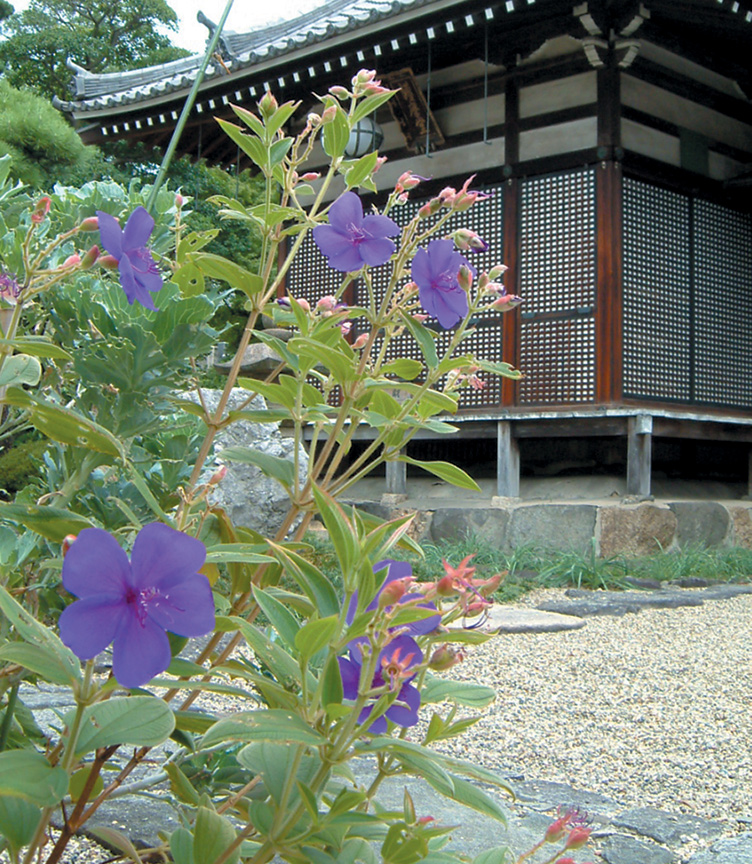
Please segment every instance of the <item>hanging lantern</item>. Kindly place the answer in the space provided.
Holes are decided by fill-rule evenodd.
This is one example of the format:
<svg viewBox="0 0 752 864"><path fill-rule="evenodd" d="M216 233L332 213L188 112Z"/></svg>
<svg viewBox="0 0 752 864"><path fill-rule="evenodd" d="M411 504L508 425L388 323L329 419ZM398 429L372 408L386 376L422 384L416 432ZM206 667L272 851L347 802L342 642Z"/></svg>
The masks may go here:
<svg viewBox="0 0 752 864"><path fill-rule="evenodd" d="M379 149L384 139L384 134L380 126L372 119L367 117L357 122L351 132L345 151L345 155L350 158L358 158Z"/></svg>

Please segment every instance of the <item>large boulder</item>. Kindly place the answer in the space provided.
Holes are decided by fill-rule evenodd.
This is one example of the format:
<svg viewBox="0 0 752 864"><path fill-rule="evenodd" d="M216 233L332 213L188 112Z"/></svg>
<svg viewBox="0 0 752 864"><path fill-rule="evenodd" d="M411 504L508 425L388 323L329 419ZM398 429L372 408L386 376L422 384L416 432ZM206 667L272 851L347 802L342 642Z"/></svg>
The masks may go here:
<svg viewBox="0 0 752 864"><path fill-rule="evenodd" d="M289 509L290 501L285 489L275 480L267 476L256 466L222 459L222 452L225 448L240 446L252 448L258 452L293 461L295 441L281 434L279 424L265 424L239 420L219 432L214 441L214 460L210 469L211 474L222 465L227 465L227 474L212 494L212 502L226 510L235 525L250 528L266 536L273 536L281 525ZM262 410L267 407L262 397L256 396L250 404L244 405L250 394L246 389L234 388L228 403L229 410L238 410L242 405L247 410ZM218 390L203 390L203 396L207 409L211 412L216 410L222 392ZM308 462L308 456L301 444L298 455L299 475L301 482L305 481ZM193 401L199 401L192 394Z"/></svg>

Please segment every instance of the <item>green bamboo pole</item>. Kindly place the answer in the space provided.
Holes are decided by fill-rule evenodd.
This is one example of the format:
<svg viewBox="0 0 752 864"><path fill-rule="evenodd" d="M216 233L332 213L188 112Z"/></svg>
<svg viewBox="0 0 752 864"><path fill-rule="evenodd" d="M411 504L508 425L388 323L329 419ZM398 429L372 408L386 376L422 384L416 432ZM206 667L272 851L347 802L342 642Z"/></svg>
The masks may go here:
<svg viewBox="0 0 752 864"><path fill-rule="evenodd" d="M224 11L210 41L192 88L186 100L162 162L148 200L146 209L153 214L157 196L162 185L194 103L200 86L203 81L207 66L215 51L225 23L233 4L233 0L227 0Z"/></svg>

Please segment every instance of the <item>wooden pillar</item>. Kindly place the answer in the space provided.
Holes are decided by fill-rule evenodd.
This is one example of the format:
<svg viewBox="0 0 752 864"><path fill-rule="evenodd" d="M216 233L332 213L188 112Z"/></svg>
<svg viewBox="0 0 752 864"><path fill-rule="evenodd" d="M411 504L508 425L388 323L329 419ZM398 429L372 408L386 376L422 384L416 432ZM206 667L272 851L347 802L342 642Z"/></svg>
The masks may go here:
<svg viewBox="0 0 752 864"><path fill-rule="evenodd" d="M627 494L649 497L651 493L652 430L653 426L651 415L639 415L628 419L627 487Z"/></svg>
<svg viewBox="0 0 752 864"><path fill-rule="evenodd" d="M385 463L386 469L386 493L390 494L407 495L407 490L406 476L407 472L407 463L400 461L388 461Z"/></svg>
<svg viewBox="0 0 752 864"><path fill-rule="evenodd" d="M520 496L520 460L519 443L513 434L512 423L508 421L498 421L497 426L497 496L515 498Z"/></svg>
<svg viewBox="0 0 752 864"><path fill-rule="evenodd" d="M606 66L598 70L598 155L601 160L596 171L596 233L597 274L596 295L596 401L601 404L621 401L623 389L622 359L623 283L622 192L621 151L620 74L613 51L609 51Z"/></svg>
<svg viewBox="0 0 752 864"><path fill-rule="evenodd" d="M519 248L520 196L520 182L514 175L519 159L519 84L513 73L507 80L505 94L505 159L504 174L506 178L504 190L503 233L503 261L508 268L503 281L510 294L520 294ZM502 315L502 359L517 369L520 357L520 313L518 309ZM518 389L516 382L503 377L501 384L501 406L516 405Z"/></svg>

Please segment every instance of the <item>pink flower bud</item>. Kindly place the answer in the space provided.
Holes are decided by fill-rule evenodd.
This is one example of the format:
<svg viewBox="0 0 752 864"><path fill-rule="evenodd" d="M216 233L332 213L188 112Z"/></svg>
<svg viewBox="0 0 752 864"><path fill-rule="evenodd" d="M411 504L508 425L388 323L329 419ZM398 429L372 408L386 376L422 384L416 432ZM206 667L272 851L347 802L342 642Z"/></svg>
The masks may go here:
<svg viewBox="0 0 752 864"><path fill-rule="evenodd" d="M258 104L259 109L263 117L266 118L270 117L279 108L278 103L271 91L267 90Z"/></svg>
<svg viewBox="0 0 752 864"><path fill-rule="evenodd" d="M508 270L507 265L501 264L493 267L489 272L489 278L492 280L496 280Z"/></svg>
<svg viewBox="0 0 752 864"><path fill-rule="evenodd" d="M570 832L565 842L565 849L578 849L586 845L589 840L592 831L588 828L582 827L575 827Z"/></svg>
<svg viewBox="0 0 752 864"><path fill-rule="evenodd" d="M321 116L318 113L312 112L307 115L307 122L308 126L314 128L321 124L322 120Z"/></svg>
<svg viewBox="0 0 752 864"><path fill-rule="evenodd" d="M42 222L50 210L51 204L51 200L49 196L44 196L38 200L35 205L31 215L31 219L33 223L38 224Z"/></svg>
<svg viewBox="0 0 752 864"><path fill-rule="evenodd" d="M465 291L469 291L472 285L473 274L469 267L464 264L460 266L457 276L457 280L460 287Z"/></svg>
<svg viewBox="0 0 752 864"><path fill-rule="evenodd" d="M394 580L385 586L380 592L377 606L381 609L397 604L407 591L408 584L412 577L405 577L407 578Z"/></svg>
<svg viewBox="0 0 752 864"><path fill-rule="evenodd" d="M295 298L295 301L300 308L305 312L309 312L311 308L309 301L304 298Z"/></svg>
<svg viewBox="0 0 752 864"><path fill-rule="evenodd" d="M435 817L429 816L423 816L425 817L420 817L418 820L418 824L424 825L429 824L435 820L436 822Z"/></svg>
<svg viewBox="0 0 752 864"><path fill-rule="evenodd" d="M508 312L520 305L524 299L516 295L504 294L492 303L491 306L503 312Z"/></svg>
<svg viewBox="0 0 752 864"><path fill-rule="evenodd" d="M322 124L326 124L332 122L337 115L338 111L338 106L334 105L329 105L323 112L321 116L321 120Z"/></svg>
<svg viewBox="0 0 752 864"><path fill-rule="evenodd" d="M350 333L352 329L352 321L344 321L339 325L341 333L342 333L343 337L347 337Z"/></svg>
<svg viewBox="0 0 752 864"><path fill-rule="evenodd" d="M465 656L462 651L453 648L446 644L438 647L431 656L428 664L431 669L437 671L445 671L456 665L463 660Z"/></svg>
<svg viewBox="0 0 752 864"><path fill-rule="evenodd" d="M487 597L493 593L498 589L508 572L507 570L496 574L489 578L484 580L480 579L473 579L471 583L474 588L484 597Z"/></svg>
<svg viewBox="0 0 752 864"><path fill-rule="evenodd" d="M81 263L81 257L75 253L66 258L62 265L62 269L67 269L75 266Z"/></svg>
<svg viewBox="0 0 752 864"><path fill-rule="evenodd" d="M447 597L457 593L454 582L453 575L447 574L437 581L436 587L438 596Z"/></svg>
<svg viewBox="0 0 752 864"><path fill-rule="evenodd" d="M315 307L317 312L322 313L332 313L336 308L338 304L338 301L336 297L332 295L325 295L319 299Z"/></svg>
<svg viewBox="0 0 752 864"><path fill-rule="evenodd" d="M79 231L86 232L91 232L99 230L99 222L98 217L92 216L84 219L81 223L79 227Z"/></svg>
<svg viewBox="0 0 752 864"><path fill-rule="evenodd" d="M75 541L77 539L77 535L73 534L70 534L65 536L61 544L62 548L62 554L64 558L66 556L71 546Z"/></svg>
<svg viewBox="0 0 752 864"><path fill-rule="evenodd" d="M212 475L208 481L208 485L215 486L222 482L222 480L226 477L228 469L226 465L221 465Z"/></svg>
<svg viewBox="0 0 752 864"><path fill-rule="evenodd" d="M336 84L335 86L330 87L328 92L340 101L343 101L350 97L350 92L345 88Z"/></svg>
<svg viewBox="0 0 752 864"><path fill-rule="evenodd" d="M98 257L98 262L103 268L113 270L118 268L119 264L118 260L111 255L106 255Z"/></svg>
<svg viewBox="0 0 752 864"><path fill-rule="evenodd" d="M321 176L319 172L308 172L301 176L300 178L301 181L306 182L311 182L317 179Z"/></svg>
<svg viewBox="0 0 752 864"><path fill-rule="evenodd" d="M378 172L383 165L388 161L388 156L380 156L377 157L375 166L373 172L374 174Z"/></svg>
<svg viewBox="0 0 752 864"><path fill-rule="evenodd" d="M376 76L376 71L372 70L361 69L357 73L351 80L353 88L361 87L374 81Z"/></svg>
<svg viewBox="0 0 752 864"><path fill-rule="evenodd" d="M412 173L408 171L403 173L399 178L395 187L397 191L411 190L416 187L419 183L428 179Z"/></svg>
<svg viewBox="0 0 752 864"><path fill-rule="evenodd" d="M91 269L97 261L99 257L99 248L97 245L93 245L85 254L81 260L81 269L84 270Z"/></svg>
<svg viewBox="0 0 752 864"><path fill-rule="evenodd" d="M419 218L423 219L431 216L438 212L441 207L442 203L441 199L438 197L432 199L421 207L418 212Z"/></svg>
<svg viewBox="0 0 752 864"><path fill-rule="evenodd" d="M455 231L452 236L456 247L463 251L487 251L488 247L488 243L484 240L475 232L469 229L461 228Z"/></svg>
<svg viewBox="0 0 752 864"><path fill-rule="evenodd" d="M556 864L575 864L574 858L568 857L567 858L563 858L557 859Z"/></svg>
<svg viewBox="0 0 752 864"><path fill-rule="evenodd" d="M183 206L184 202L184 198L181 193L176 193L175 196L175 205L177 208L181 208Z"/></svg>
<svg viewBox="0 0 752 864"><path fill-rule="evenodd" d="M368 343L369 333L361 333L354 342L352 347L357 350L362 349Z"/></svg>
<svg viewBox="0 0 752 864"><path fill-rule="evenodd" d="M413 319L419 323L423 323L430 317L426 314L420 313L416 313L412 315Z"/></svg>

